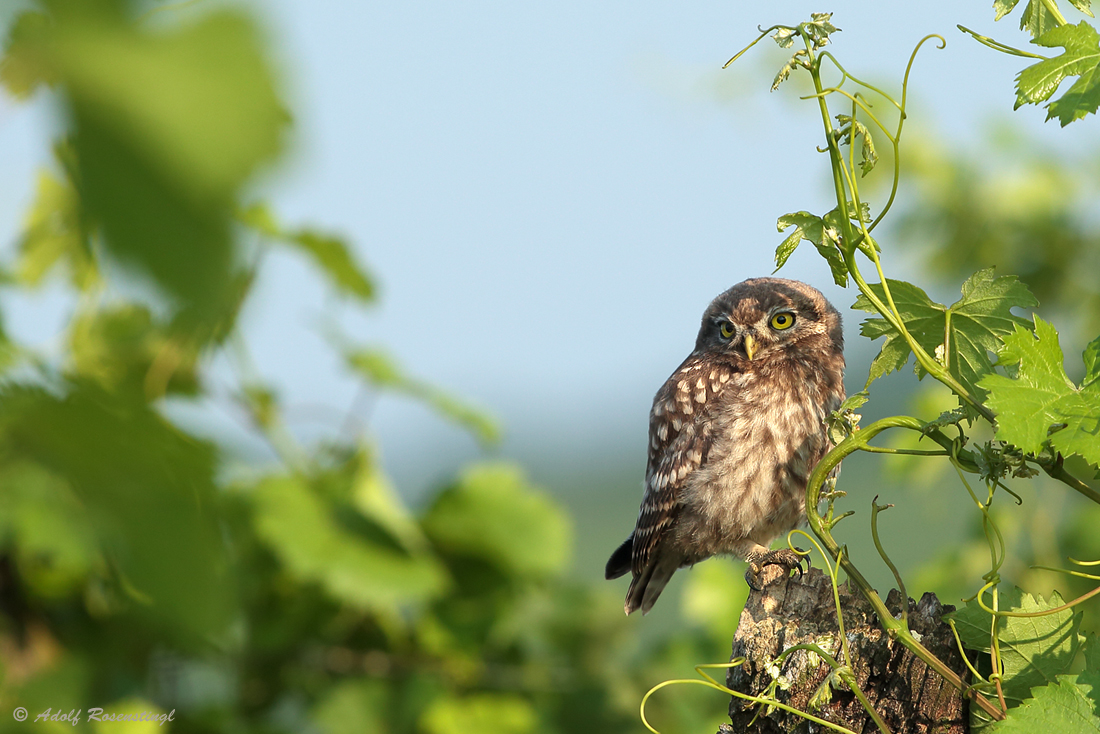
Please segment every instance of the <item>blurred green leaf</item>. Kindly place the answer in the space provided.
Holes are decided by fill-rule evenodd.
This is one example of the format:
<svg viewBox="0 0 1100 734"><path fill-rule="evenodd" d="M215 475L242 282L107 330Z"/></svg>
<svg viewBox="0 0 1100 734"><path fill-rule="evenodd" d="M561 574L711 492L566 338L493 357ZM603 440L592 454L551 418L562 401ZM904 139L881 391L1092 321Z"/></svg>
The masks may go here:
<svg viewBox="0 0 1100 734"><path fill-rule="evenodd" d="M748 595L748 587L726 559L711 559L711 562L694 566L685 583L681 604L685 619L704 628L717 641L724 644L732 638L737 626L737 617L729 612L743 608Z"/></svg>
<svg viewBox="0 0 1100 734"><path fill-rule="evenodd" d="M2 315L0 312L0 374L6 372L16 360L20 353L20 347L15 343L11 341L4 326Z"/></svg>
<svg viewBox="0 0 1100 734"><path fill-rule="evenodd" d="M70 326L70 347L73 371L78 375L96 380L108 391L130 390L140 395L156 365L163 365L162 370L169 370L167 387L172 392L194 394L198 391L198 379L195 373L197 354L171 339L158 328L149 309L139 304L121 304L87 312L75 317Z"/></svg>
<svg viewBox="0 0 1100 734"><path fill-rule="evenodd" d="M229 200L260 164L279 153L288 116L275 92L274 81L253 22L239 13L222 10L208 14L195 22L165 30L147 30L112 15L68 8L59 16L55 34L46 49L78 113L77 124L94 121L132 138L130 153L162 173L180 195L200 204Z"/></svg>
<svg viewBox="0 0 1100 734"><path fill-rule="evenodd" d="M375 287L368 273L355 262L350 246L344 239L307 229L285 230L279 226L270 210L264 204L255 204L240 212L239 217L242 222L275 241L288 244L307 254L329 279L332 285L339 291L365 302L373 301L375 297Z"/></svg>
<svg viewBox="0 0 1100 734"><path fill-rule="evenodd" d="M90 711L83 714L82 721L90 721L92 731L96 734L115 734L122 729L128 734L157 734L158 732L171 731L173 725L167 722L168 712L149 701L141 698L131 698L118 701L109 702L99 707L102 711L98 720L90 720ZM118 716L133 716L134 720L125 720L125 724L115 720L104 719L109 713ZM174 723L178 714L173 717ZM166 718L160 720L161 715Z"/></svg>
<svg viewBox="0 0 1100 734"><path fill-rule="evenodd" d="M44 40L49 35L51 23L49 16L44 13L27 10L17 16L8 31L3 56L0 60L0 81L12 96L18 99L25 99L31 96L40 84L52 84L57 80L49 62L45 59L42 47Z"/></svg>
<svg viewBox="0 0 1100 734"><path fill-rule="evenodd" d="M37 285L54 266L63 262L67 267L70 281L76 289L83 291L99 282L98 268L90 248L89 236L82 227L79 198L70 181L56 178L45 170L39 173L35 202L28 213L23 233L18 244L19 252L16 268L18 279L30 285Z"/></svg>
<svg viewBox="0 0 1100 734"><path fill-rule="evenodd" d="M93 567L102 563L94 526L81 504L64 481L35 464L17 461L0 465L0 486L5 488L0 494L0 538L14 542L20 575L36 594L49 598L62 597L81 589Z"/></svg>
<svg viewBox="0 0 1100 734"><path fill-rule="evenodd" d="M1001 366L1019 365L1013 377L990 373L979 384L990 392L987 403L997 414L997 437L1027 452L1039 453L1047 439L1063 455L1079 454L1093 465L1100 465L1100 381L1094 380L1078 388L1068 379L1063 366L1064 359L1056 329L1035 315L1035 334L1018 326L1014 333L1005 337L1004 344L998 353Z"/></svg>
<svg viewBox="0 0 1100 734"><path fill-rule="evenodd" d="M1093 276L1100 266L1100 224L1091 213L1100 183L1095 166L1062 166L1062 157L1036 136L1004 125L991 129L980 147L947 149L927 142L913 147L908 156L920 196L909 206L902 222L903 247L918 244L932 272L946 279L963 278L994 263L1000 272L1016 273L1057 321L1064 338L1100 334L1100 280ZM1080 151L1081 160L1090 159L1094 152Z"/></svg>
<svg viewBox="0 0 1100 734"><path fill-rule="evenodd" d="M483 693L463 697L449 696L440 698L433 702L421 718L421 727L426 734L532 734L538 730L538 718L531 704L522 698L513 694Z"/></svg>
<svg viewBox="0 0 1100 734"><path fill-rule="evenodd" d="M28 40L22 56L39 58L60 85L72 111L77 187L85 216L101 225L106 248L121 260L140 267L194 309L217 309L226 297L236 264L230 237L230 223L237 189L263 164L280 150L286 119L253 25L245 16L229 11L214 12L186 26L153 31L138 26L100 4L71 3L57 6L46 31Z"/></svg>
<svg viewBox="0 0 1100 734"><path fill-rule="evenodd" d="M387 709L389 692L384 681L367 678L343 681L330 688L314 709L312 719L319 729L325 734L362 734L367 731L376 734L388 734L391 730L382 714Z"/></svg>
<svg viewBox="0 0 1100 734"><path fill-rule="evenodd" d="M8 385L0 390L0 448L38 464L66 482L84 505L102 551L122 577L121 593L132 587L131 612L180 644L188 644L224 630L232 610L224 564L224 550L214 522L213 447L179 432L141 402L119 400L88 383L67 384L63 397L35 388Z"/></svg>
<svg viewBox="0 0 1100 734"><path fill-rule="evenodd" d="M436 560L426 552L405 547L385 533L370 535L355 531L362 526L371 527L371 518L360 515L342 519L337 504L323 500L303 478L294 476L272 476L261 481L251 495L255 510L256 532L296 577L303 581L319 583L335 598L361 608L385 610L399 604L424 601L438 595L448 582L445 572ZM348 520L359 520L358 525L349 525Z"/></svg>
<svg viewBox="0 0 1100 734"><path fill-rule="evenodd" d="M423 527L434 543L448 552L465 554L481 558L514 574L546 575L562 571L567 563L572 538L568 517L550 497L530 486L517 468L505 465L482 465L465 470L456 483L439 494L423 520Z"/></svg>
<svg viewBox="0 0 1100 734"><path fill-rule="evenodd" d="M404 547L414 551L420 551L428 548L428 542L418 523L402 502L382 469L377 453L363 448L356 457L352 491L352 502L362 514L377 523L401 542Z"/></svg>
<svg viewBox="0 0 1100 734"><path fill-rule="evenodd" d="M16 722L11 715L0 718L0 732L25 733L31 724L39 731L51 734L74 731L74 726L68 722L34 722L34 717L48 709L54 712L62 711L66 713L86 708L87 697L92 681L91 666L85 656L58 651L57 640L44 638L40 630L29 635L26 647L18 651L18 657L14 659L9 655L5 663L12 667L19 666L21 675L5 675L5 687L11 707L22 706L30 712L27 722ZM80 722L87 721L83 715Z"/></svg>
<svg viewBox="0 0 1100 734"><path fill-rule="evenodd" d="M424 402L442 415L469 430L484 444L494 444L500 440L500 430L494 421L483 412L471 407L433 386L406 375L401 367L384 350L374 348L345 349L345 361L351 369L379 388L392 390Z"/></svg>

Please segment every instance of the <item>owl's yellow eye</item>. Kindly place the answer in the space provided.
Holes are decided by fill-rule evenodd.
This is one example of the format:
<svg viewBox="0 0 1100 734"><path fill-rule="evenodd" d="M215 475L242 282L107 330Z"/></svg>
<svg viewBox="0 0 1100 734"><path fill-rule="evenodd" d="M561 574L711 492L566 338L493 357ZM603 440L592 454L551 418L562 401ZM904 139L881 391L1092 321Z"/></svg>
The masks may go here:
<svg viewBox="0 0 1100 734"><path fill-rule="evenodd" d="M780 330L784 330L789 328L794 324L795 318L793 313L787 312L781 312L774 315L770 320L770 324L773 329Z"/></svg>
<svg viewBox="0 0 1100 734"><path fill-rule="evenodd" d="M729 322L722 322L720 326L720 333L723 338L728 339L734 335L735 331L733 325Z"/></svg>

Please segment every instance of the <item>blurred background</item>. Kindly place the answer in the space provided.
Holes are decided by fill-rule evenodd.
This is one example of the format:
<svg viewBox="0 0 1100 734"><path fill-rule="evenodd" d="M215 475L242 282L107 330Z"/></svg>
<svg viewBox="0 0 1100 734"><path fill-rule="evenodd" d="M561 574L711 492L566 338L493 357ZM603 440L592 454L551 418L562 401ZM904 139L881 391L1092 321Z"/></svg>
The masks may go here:
<svg viewBox="0 0 1100 734"><path fill-rule="evenodd" d="M642 731L636 708L650 686L726 658L744 597L743 564L717 559L677 576L650 616L622 617L624 583L601 580L606 556L632 529L642 492L648 412L654 392L691 349L703 307L730 284L772 271L780 214L833 208L818 119L799 78L768 92L788 54L766 40L724 72L721 65L766 26L833 10L835 53L852 73L896 93L912 47L927 33L943 34L947 48L924 47L911 76L899 203L879 235L887 274L915 282L946 304L978 267L1018 274L1040 298L1039 314L1059 325L1070 377L1081 377L1080 350L1100 329L1100 227L1095 201L1100 168L1092 118L1061 130L1035 108L1010 111L1019 60L986 49L955 29L957 23L1023 47L1013 16L995 26L986 4L924 3L918 11L847 2L828 8L793 1L756 18L725 2L674 7L653 3L264 3L25 0L0 7L6 42L0 69L0 235L3 251L0 417L0 729L22 729L8 709L175 711L174 731L481 732ZM902 458L851 457L840 484L855 515L839 529L856 562L883 592L893 580L870 546L867 512L872 496L897 505L878 522L912 594L935 590L947 604L974 593L989 562L977 512L952 470ZM1064 487L1018 481L1025 506L997 510L1011 555L1001 575L1031 591L1075 596L1088 587L1028 565L1100 556L1099 513ZM877 347L858 335L860 318L813 249L802 248L781 273L817 285L845 315L849 393L861 389ZM714 731L729 701L691 686L658 693L647 710L661 731ZM905 370L876 383L864 420L904 411L931 420L953 399ZM891 160L881 139L882 165L865 183L874 214L885 199Z"/></svg>

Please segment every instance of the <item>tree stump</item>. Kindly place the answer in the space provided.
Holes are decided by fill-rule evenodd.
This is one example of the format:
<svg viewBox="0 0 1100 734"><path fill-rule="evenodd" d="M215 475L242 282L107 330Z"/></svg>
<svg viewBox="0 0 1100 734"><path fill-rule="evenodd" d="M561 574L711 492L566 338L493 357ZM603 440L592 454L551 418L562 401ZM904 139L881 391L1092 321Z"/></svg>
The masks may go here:
<svg viewBox="0 0 1100 734"><path fill-rule="evenodd" d="M854 674L860 688L894 734L963 734L968 731L968 702L944 679L882 630L870 604L855 590L841 584L839 594ZM734 637L731 658L746 657L745 663L728 671L727 686L743 694L758 695L772 683L774 671L767 668L782 651L801 643L815 643L843 664L833 592L829 577L818 569L812 569L800 578L791 578L750 593ZM854 694L834 676L831 684L831 667L818 656L808 651L797 651L787 656L779 672L788 688L774 691L778 701L859 733L879 731ZM919 603L909 602L909 625L921 643L966 681L968 673L949 626L940 617L955 607L944 607L932 592L924 594ZM722 734L806 734L827 731L824 727L777 708L770 712L734 696L730 708L732 727L722 726ZM897 618L901 609L901 594L895 589L887 596L886 605Z"/></svg>

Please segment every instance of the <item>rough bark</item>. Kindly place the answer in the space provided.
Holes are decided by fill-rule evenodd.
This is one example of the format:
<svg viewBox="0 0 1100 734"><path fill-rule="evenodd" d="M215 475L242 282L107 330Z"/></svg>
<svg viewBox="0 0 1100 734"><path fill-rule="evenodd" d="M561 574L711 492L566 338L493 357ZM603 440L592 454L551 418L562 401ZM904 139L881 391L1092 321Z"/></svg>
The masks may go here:
<svg viewBox="0 0 1100 734"><path fill-rule="evenodd" d="M964 734L967 730L967 702L951 685L883 631L869 603L858 592L845 584L840 587L840 600L856 681L894 734ZM781 581L750 594L733 641L732 658L746 657L743 665L729 669L727 685L733 690L757 696L774 680L767 667L783 650L800 643L815 643L843 663L832 587L828 576L814 568L802 577ZM790 687L774 692L779 701L859 733L879 731L854 694L834 677L830 685L831 668L818 655L798 650L788 656L779 671ZM926 593L917 604L910 600L909 625L926 647L967 681L967 669L948 626L940 616L954 607L943 607L934 594ZM776 708L769 713L734 696L730 708L732 727L723 726L722 731L750 734L807 734L828 729ZM885 603L896 616L901 612L901 594L893 589Z"/></svg>

